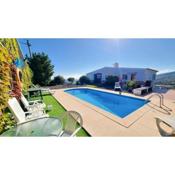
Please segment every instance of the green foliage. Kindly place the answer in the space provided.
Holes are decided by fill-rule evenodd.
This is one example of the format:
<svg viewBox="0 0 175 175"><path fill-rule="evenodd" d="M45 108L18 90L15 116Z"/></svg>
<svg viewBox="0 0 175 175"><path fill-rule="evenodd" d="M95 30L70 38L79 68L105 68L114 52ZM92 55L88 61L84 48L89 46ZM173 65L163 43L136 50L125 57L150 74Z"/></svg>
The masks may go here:
<svg viewBox="0 0 175 175"><path fill-rule="evenodd" d="M51 82L50 85L63 85L65 81L64 77L63 77L59 75L55 77L54 78Z"/></svg>
<svg viewBox="0 0 175 175"><path fill-rule="evenodd" d="M16 124L15 120L10 117L12 116L8 115L10 114L6 112L5 114L4 112L4 114L0 116L0 134L1 134L12 127Z"/></svg>
<svg viewBox="0 0 175 175"><path fill-rule="evenodd" d="M6 130L10 127L14 125L15 121L4 111L7 109L7 103L10 96L14 96L18 98L21 94L21 83L19 78L17 75L17 69L15 65L13 63L17 58L20 59L22 55L20 50L19 45L16 39L10 39L2 38L4 39L0 39L0 133L4 132Z"/></svg>
<svg viewBox="0 0 175 175"><path fill-rule="evenodd" d="M76 81L76 85L80 85L80 82L78 81Z"/></svg>
<svg viewBox="0 0 175 175"><path fill-rule="evenodd" d="M114 86L116 81L117 83L119 80L118 76L113 76L111 75L107 77L106 78L105 84L108 86Z"/></svg>
<svg viewBox="0 0 175 175"><path fill-rule="evenodd" d="M127 85L128 89L133 89L137 87L137 82L135 81L131 81L133 80L129 81L128 80Z"/></svg>
<svg viewBox="0 0 175 175"><path fill-rule="evenodd" d="M80 84L82 85L86 84L90 84L91 83L90 79L86 76L81 76L79 79Z"/></svg>
<svg viewBox="0 0 175 175"><path fill-rule="evenodd" d="M12 79L11 74L11 64L15 56L11 54L14 52L14 51L12 43L12 39L0 39L0 116L2 115L3 111L7 106L7 102L9 98L9 94L11 90L11 83ZM17 55L16 53L15 55Z"/></svg>
<svg viewBox="0 0 175 175"><path fill-rule="evenodd" d="M25 65L22 70L22 80L23 88L22 88L25 93L28 89L30 85L31 87L32 84L32 80L31 82L32 78L32 74L33 76L32 71L29 66L27 62L28 61L25 61Z"/></svg>
<svg viewBox="0 0 175 175"><path fill-rule="evenodd" d="M33 53L32 56L33 57L29 59L26 55L26 57L29 61L30 68L32 69L33 75L33 82L34 84L38 84L42 86L50 85L49 84L51 80L51 77L54 73L54 67L51 63L51 61L48 56L44 53Z"/></svg>
<svg viewBox="0 0 175 175"><path fill-rule="evenodd" d="M67 79L72 85L75 80L75 78L71 77L70 77Z"/></svg>

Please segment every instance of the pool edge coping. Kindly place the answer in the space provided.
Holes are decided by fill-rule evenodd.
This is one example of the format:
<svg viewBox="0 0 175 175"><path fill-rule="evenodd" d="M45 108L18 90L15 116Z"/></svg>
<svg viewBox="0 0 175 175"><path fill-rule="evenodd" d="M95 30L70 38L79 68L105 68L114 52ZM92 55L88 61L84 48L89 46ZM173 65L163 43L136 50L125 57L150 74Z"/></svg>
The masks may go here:
<svg viewBox="0 0 175 175"><path fill-rule="evenodd" d="M129 127L142 117L146 113L150 110L149 103L146 104L141 107L135 111L134 111L129 114L124 118L120 118L120 117L109 112L105 110L90 103L78 98L77 97L65 92L65 90L78 89L91 89L99 91L101 91L109 93L116 94L118 95L117 92L104 89L101 89L89 87L80 87L76 88L71 88L59 89L65 94L70 98L74 99L75 100L89 108L97 112L106 117L112 121L123 126L127 128ZM136 97L132 95L131 96L125 95L124 96L136 98L144 100L146 99L142 97Z"/></svg>

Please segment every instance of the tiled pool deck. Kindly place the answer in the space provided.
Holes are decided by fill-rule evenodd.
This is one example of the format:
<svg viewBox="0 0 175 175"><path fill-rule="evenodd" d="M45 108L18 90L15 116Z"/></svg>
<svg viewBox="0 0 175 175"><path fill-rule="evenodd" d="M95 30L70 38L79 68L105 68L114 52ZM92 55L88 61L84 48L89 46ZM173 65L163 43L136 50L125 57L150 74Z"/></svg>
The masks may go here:
<svg viewBox="0 0 175 175"><path fill-rule="evenodd" d="M158 107L159 105L159 99L155 96L150 99L151 103L148 103L138 110L132 113L123 119L117 117L112 114L97 107L75 97L63 91L66 89L58 89L60 90L55 90L54 97L63 105L66 110L74 110L78 112L82 115L83 121L83 126L91 136L160 136L155 120L155 116L169 116L168 112ZM171 91L171 93L164 95L165 99L164 104L173 110L170 114L175 113L175 91ZM100 90L113 93L117 93L117 92L101 89ZM147 99L151 94L144 97L138 97L137 98ZM123 95L131 96L137 97L135 96L127 93L123 93ZM91 88L87 87L90 89L94 89L96 88Z"/></svg>

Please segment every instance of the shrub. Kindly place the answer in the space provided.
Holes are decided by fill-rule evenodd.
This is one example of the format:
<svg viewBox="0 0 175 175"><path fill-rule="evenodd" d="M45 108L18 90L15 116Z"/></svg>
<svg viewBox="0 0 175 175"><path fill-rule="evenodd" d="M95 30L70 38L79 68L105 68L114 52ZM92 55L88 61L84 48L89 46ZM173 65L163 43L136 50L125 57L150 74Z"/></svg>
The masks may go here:
<svg viewBox="0 0 175 175"><path fill-rule="evenodd" d="M115 82L118 82L119 80L118 76L111 76L113 75L106 77L105 85L110 86L111 86L111 87L115 85Z"/></svg>
<svg viewBox="0 0 175 175"><path fill-rule="evenodd" d="M59 75L57 76L53 77L55 78L50 82L50 85L63 85L65 81L64 77L63 77Z"/></svg>
<svg viewBox="0 0 175 175"><path fill-rule="evenodd" d="M4 114L0 116L0 134L1 134L15 125L16 123L14 119L12 119L8 113L4 113Z"/></svg>
<svg viewBox="0 0 175 175"><path fill-rule="evenodd" d="M31 82L32 78L32 71L27 63L27 61L25 61L25 65L22 69L22 84L23 84L22 88L24 92L27 92L28 88L32 85L32 80Z"/></svg>
<svg viewBox="0 0 175 175"><path fill-rule="evenodd" d="M0 39L0 116L3 112L3 111L7 106L7 102L9 98L11 90L12 85L15 81L13 79L13 73L11 70L13 61L15 61L15 59L20 57L18 43L16 39L7 39L3 38L5 39ZM14 90L14 85L13 88Z"/></svg>
<svg viewBox="0 0 175 175"><path fill-rule="evenodd" d="M79 79L80 84L82 85L86 84L90 84L91 83L90 79L86 76L81 76Z"/></svg>
<svg viewBox="0 0 175 175"><path fill-rule="evenodd" d="M16 60L20 59L22 58L22 54L20 50L20 48L16 39L7 39L3 38L5 39L0 39L0 133L4 132L6 130L12 126L14 125L15 121L6 113L4 113L5 110L7 106L8 99L12 96L19 98L21 94L21 87L20 80L17 74L17 68L15 65Z"/></svg>
<svg viewBox="0 0 175 175"><path fill-rule="evenodd" d="M80 85L80 82L78 81L76 81L76 85Z"/></svg>
<svg viewBox="0 0 175 175"><path fill-rule="evenodd" d="M128 89L132 89L136 88L138 84L137 83L136 81L131 81L133 80L127 82L127 87Z"/></svg>
<svg viewBox="0 0 175 175"><path fill-rule="evenodd" d="M75 80L75 78L71 77L70 77L67 79L72 85Z"/></svg>

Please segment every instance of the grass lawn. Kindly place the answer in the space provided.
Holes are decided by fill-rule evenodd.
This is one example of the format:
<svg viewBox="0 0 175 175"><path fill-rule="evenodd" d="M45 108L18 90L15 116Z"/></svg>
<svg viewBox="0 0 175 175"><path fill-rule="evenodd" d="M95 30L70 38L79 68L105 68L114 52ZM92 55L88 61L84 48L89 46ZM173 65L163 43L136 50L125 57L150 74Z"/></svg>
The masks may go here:
<svg viewBox="0 0 175 175"><path fill-rule="evenodd" d="M61 115L62 113L66 111L61 104L58 103L58 102L52 95L48 94L44 94L43 96L43 100L46 105L50 105L48 104L52 105L52 110L48 112L49 116L56 117L62 116ZM83 137L87 136L91 136L82 128L77 134L77 136L85 136ZM35 99L37 98L32 98L32 100Z"/></svg>

